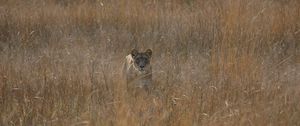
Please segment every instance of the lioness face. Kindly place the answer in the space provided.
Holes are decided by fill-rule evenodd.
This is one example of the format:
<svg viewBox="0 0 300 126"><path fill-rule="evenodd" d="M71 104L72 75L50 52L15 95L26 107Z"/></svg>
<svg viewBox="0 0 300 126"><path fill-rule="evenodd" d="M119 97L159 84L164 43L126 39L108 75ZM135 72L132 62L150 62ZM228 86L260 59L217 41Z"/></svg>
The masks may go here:
<svg viewBox="0 0 300 126"><path fill-rule="evenodd" d="M135 49L134 48L131 52L131 54L134 60L134 65L137 69L138 68L139 71L144 71L149 65L150 67L150 61L152 53L152 50L150 49L148 49L144 52L139 52Z"/></svg>

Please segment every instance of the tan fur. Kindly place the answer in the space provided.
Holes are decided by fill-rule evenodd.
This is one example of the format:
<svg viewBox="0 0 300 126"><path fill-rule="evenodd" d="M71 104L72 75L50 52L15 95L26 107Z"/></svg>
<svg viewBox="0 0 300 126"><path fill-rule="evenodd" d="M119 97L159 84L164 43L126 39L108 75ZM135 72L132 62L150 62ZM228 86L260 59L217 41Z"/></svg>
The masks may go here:
<svg viewBox="0 0 300 126"><path fill-rule="evenodd" d="M151 86L152 80L152 71L151 64L146 65L146 66L143 71L139 70L137 65L136 67L135 63L134 65L134 59L132 56L132 54L128 54L130 55L126 56L125 62L123 66L123 74L125 75L127 86L128 89L132 89L141 88L148 90L149 86Z"/></svg>

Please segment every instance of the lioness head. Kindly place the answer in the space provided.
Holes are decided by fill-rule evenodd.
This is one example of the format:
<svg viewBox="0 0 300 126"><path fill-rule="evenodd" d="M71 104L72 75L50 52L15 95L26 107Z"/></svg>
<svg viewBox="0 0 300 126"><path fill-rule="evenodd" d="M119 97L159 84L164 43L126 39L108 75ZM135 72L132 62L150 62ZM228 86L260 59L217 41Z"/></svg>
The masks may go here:
<svg viewBox="0 0 300 126"><path fill-rule="evenodd" d="M135 49L134 48L131 52L132 57L134 61L134 65L137 69L138 67L138 70L143 71L149 66L150 66L150 61L152 54L152 50L150 49L148 49L144 52L137 52L139 51Z"/></svg>

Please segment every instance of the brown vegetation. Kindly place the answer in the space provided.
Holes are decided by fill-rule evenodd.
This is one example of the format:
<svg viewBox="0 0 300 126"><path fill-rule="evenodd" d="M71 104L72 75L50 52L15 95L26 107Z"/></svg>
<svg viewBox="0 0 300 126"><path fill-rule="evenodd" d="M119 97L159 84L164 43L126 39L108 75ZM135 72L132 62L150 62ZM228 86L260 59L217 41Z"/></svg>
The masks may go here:
<svg viewBox="0 0 300 126"><path fill-rule="evenodd" d="M118 125L184 125L188 126L197 125L213 126L218 125L222 126L226 125L259 126L271 125L292 126L300 125L300 35L300 0L127 0L52 0L1 0L0 5L0 126L15 125ZM141 49L152 48L153 52L153 77L155 84L154 95L135 98L129 97L123 90L120 72L124 58L133 47Z"/></svg>

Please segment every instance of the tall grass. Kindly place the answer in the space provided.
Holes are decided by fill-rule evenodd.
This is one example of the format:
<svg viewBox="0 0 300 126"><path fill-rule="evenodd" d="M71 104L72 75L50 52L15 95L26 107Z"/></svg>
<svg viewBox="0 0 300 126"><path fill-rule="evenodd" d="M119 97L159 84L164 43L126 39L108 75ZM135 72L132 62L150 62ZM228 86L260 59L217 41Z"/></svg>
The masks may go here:
<svg viewBox="0 0 300 126"><path fill-rule="evenodd" d="M269 125L300 125L300 92L299 88L300 76L300 2L296 0L196 0L91 0L86 1L78 0L1 0L0 5L0 125L149 125L213 125L229 126L236 125L264 126ZM132 48L143 49L152 48L153 52L152 60L154 88L151 94L134 98L124 91L124 82L121 78L121 69L124 58Z"/></svg>

